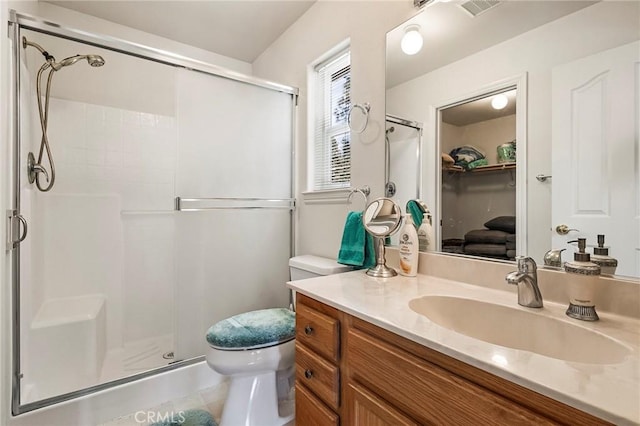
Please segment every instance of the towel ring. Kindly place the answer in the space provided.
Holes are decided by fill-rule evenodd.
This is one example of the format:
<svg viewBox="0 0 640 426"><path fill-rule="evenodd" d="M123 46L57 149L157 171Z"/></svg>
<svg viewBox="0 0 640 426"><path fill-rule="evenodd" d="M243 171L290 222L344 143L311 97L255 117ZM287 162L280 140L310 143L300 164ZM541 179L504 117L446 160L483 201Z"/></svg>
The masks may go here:
<svg viewBox="0 0 640 426"><path fill-rule="evenodd" d="M358 189L352 189L349 193L347 200L348 204L351 204L351 199L353 195L353 194L358 193L363 196L365 204L365 207L368 203L368 196L370 193L370 188L367 186L362 187L364 188Z"/></svg>
<svg viewBox="0 0 640 426"><path fill-rule="evenodd" d="M365 102L364 104L353 104L350 108L348 114L347 120L349 128L353 131L359 134L363 132L366 128L368 124L369 114L371 108L369 103ZM355 108L360 109L365 116L364 125L359 129L354 129L352 126L352 113Z"/></svg>

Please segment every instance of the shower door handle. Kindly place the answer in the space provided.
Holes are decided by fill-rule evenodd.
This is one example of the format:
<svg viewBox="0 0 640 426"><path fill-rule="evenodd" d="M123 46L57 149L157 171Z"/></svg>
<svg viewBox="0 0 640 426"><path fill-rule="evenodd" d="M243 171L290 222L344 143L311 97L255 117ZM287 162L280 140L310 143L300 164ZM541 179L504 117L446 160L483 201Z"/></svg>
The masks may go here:
<svg viewBox="0 0 640 426"><path fill-rule="evenodd" d="M23 216L18 213L17 210L8 210L8 226L7 233L8 237L7 248L9 250L15 249L26 237L28 228L27 223Z"/></svg>

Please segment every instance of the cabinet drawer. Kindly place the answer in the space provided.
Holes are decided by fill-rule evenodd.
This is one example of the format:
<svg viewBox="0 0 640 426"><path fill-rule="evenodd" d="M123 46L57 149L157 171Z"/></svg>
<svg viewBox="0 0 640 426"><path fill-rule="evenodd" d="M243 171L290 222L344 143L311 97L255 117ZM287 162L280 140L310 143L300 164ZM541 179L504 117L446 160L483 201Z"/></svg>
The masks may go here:
<svg viewBox="0 0 640 426"><path fill-rule="evenodd" d="M350 375L382 398L420 422L428 424L446 424L467 425L490 424L545 425L553 424L549 420L534 413L481 387L456 376L445 370L410 354L399 348L378 340L360 331L350 329L347 338L346 358L351 367Z"/></svg>
<svg viewBox="0 0 640 426"><path fill-rule="evenodd" d="M313 394L303 386L296 382L295 391L295 417L296 425L301 426L339 426L339 417L324 404L312 395Z"/></svg>
<svg viewBox="0 0 640 426"><path fill-rule="evenodd" d="M304 344L329 360L334 362L338 362L339 346L339 321L308 306L298 303L296 313L296 341Z"/></svg>
<svg viewBox="0 0 640 426"><path fill-rule="evenodd" d="M315 354L298 342L296 342L296 382L304 385L309 389L319 398L332 408L337 409L339 405L339 371L338 367L330 363L321 357Z"/></svg>

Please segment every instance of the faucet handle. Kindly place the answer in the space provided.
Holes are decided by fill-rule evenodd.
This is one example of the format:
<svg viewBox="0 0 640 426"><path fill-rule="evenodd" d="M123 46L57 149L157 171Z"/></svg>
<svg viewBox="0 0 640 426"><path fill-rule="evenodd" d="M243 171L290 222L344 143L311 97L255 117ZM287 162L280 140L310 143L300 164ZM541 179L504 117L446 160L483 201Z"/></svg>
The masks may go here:
<svg viewBox="0 0 640 426"><path fill-rule="evenodd" d="M535 273L537 269L537 265L533 258L529 257L519 256L516 259L517 262L518 272L523 273Z"/></svg>

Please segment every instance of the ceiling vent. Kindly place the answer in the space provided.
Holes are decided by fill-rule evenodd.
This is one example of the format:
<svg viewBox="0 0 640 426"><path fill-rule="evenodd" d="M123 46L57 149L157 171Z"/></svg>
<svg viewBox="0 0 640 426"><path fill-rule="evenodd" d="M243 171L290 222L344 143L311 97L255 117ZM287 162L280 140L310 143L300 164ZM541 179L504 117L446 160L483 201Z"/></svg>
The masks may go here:
<svg viewBox="0 0 640 426"><path fill-rule="evenodd" d="M474 17L480 14L485 12L490 9L500 4L500 1L496 0L471 0L461 4L460 6Z"/></svg>

